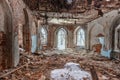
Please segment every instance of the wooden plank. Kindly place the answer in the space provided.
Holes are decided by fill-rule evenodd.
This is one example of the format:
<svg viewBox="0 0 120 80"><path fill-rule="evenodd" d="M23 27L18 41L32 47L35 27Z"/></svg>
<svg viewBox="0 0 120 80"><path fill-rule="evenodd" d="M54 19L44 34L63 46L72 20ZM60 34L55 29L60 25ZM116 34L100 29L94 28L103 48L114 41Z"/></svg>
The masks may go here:
<svg viewBox="0 0 120 80"><path fill-rule="evenodd" d="M28 63L25 64L19 67L8 72L0 76L0 79L16 71L28 65Z"/></svg>
<svg viewBox="0 0 120 80"><path fill-rule="evenodd" d="M93 65L92 65L90 69L92 78L92 80L99 80L95 69Z"/></svg>

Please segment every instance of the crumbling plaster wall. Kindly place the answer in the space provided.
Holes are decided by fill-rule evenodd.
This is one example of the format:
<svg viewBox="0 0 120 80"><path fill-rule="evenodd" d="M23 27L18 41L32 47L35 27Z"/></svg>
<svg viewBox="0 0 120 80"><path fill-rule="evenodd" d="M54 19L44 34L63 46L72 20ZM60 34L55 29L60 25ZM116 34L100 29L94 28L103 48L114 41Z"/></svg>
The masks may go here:
<svg viewBox="0 0 120 80"><path fill-rule="evenodd" d="M85 49L92 50L92 46L96 44L99 44L98 38L96 36L99 34L103 34L105 38L105 48L106 50L111 49L111 43L110 39L111 35L110 33L110 29L113 24L113 22L118 15L118 11L117 10L113 10L113 11L106 13L105 13L103 17L99 17L99 18L92 21L86 24L82 25L66 25L68 26L64 25L50 25L47 27L48 35L48 40L47 49L56 48L57 46L56 35L58 34L56 33L60 28L64 28L67 32L67 48L72 48L76 47L75 40L75 32L78 27L79 30L79 27L84 29L85 31L86 45Z"/></svg>
<svg viewBox="0 0 120 80"><path fill-rule="evenodd" d="M29 35L25 34L28 36L29 36L29 43L26 44L31 44L31 31L33 19L33 15L32 17L31 12L23 2L22 0L0 0L0 31L4 31L5 32L7 37L6 41L6 45L8 46L4 47L8 49L7 52L8 56L7 54L6 56L9 62L6 64L4 65L7 65L9 67L17 66L19 62L19 47L18 40L19 42L18 38L19 40L18 35L19 37L18 30L19 28L18 27L28 28L25 30L28 30ZM30 50L29 48L30 51L31 49L31 45L29 45ZM24 9L26 9L26 14L24 10ZM1 55L3 53L1 52L0 52ZM25 16L28 15L27 17ZM24 37L26 37L25 35ZM25 43L24 45L26 45ZM5 54L4 52L3 54ZM1 59L0 61L2 61ZM7 48L8 47L10 48Z"/></svg>
<svg viewBox="0 0 120 80"><path fill-rule="evenodd" d="M57 33L56 35L57 29L58 31L61 27L62 28L66 29L67 33L67 48L71 48L76 47L75 40L75 30L80 26L85 30L86 46L85 48L89 50L92 50L92 46L96 44L99 44L98 38L96 36L99 34L103 34L105 38L105 45L104 49L109 50L107 49L111 49L111 42L110 37L113 36L109 33L111 33L110 30L112 26L114 21L116 18L116 17L120 16L118 14L118 10L114 10L112 11L111 11L107 13L104 14L103 17L100 17L88 23L81 26L82 25L66 25L68 26L64 25L48 25L47 29L48 33L48 38L47 49L56 48L57 44L56 37ZM39 45L40 47L40 42Z"/></svg>
<svg viewBox="0 0 120 80"><path fill-rule="evenodd" d="M20 27L23 27L23 44L20 44L24 46L23 47L25 50L30 52L31 50L31 29L33 25L32 24L34 21L32 14L31 16L32 13L24 3L22 0L9 0L10 3L12 7L13 17L14 15L14 21L13 19L14 23L13 25L17 28L14 29L17 29L19 25L23 25Z"/></svg>
<svg viewBox="0 0 120 80"><path fill-rule="evenodd" d="M31 12L27 7L22 0L9 0L9 3L12 9L13 21L13 30L14 36L13 34L14 40L13 41L14 43L13 48L14 46L13 50L14 48L13 52L14 56L13 54L14 64L15 67L19 62L19 51L18 36L19 36L18 33L18 28L19 26L23 27L23 45L25 50L30 52L31 50L31 34L32 22L33 18L31 14Z"/></svg>
<svg viewBox="0 0 120 80"><path fill-rule="evenodd" d="M110 12L104 14L104 16L94 20L94 21L89 22L87 25L88 26L87 35L88 35L87 42L88 45L87 46L88 49L92 50L92 46L96 44L97 43L98 43L97 37L96 36L100 33L104 35L105 39L105 49L110 49L111 47L110 48L111 43L110 42L110 38L109 37L113 35L110 35L110 31L111 25L112 25L114 20L118 15L118 11L116 10L114 10Z"/></svg>
<svg viewBox="0 0 120 80"><path fill-rule="evenodd" d="M13 36L11 35L13 35L12 30L12 15L9 4L6 3L8 2L4 0L0 0L0 15L1 13L0 17L1 21L0 19L0 26L1 24L0 29L0 56L1 54L0 61L0 70L4 69L11 66L12 64L12 58L11 60L12 56L12 43L13 45L12 40Z"/></svg>

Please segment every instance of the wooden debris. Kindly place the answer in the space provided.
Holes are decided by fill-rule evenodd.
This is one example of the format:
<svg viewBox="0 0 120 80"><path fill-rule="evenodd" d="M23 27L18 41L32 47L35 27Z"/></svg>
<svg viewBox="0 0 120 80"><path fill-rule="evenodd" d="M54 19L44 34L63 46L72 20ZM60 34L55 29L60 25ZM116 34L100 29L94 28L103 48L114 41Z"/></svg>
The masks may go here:
<svg viewBox="0 0 120 80"><path fill-rule="evenodd" d="M28 63L26 64L21 66L15 69L11 70L11 71L4 74L0 76L0 78L6 77L8 75L24 67L27 65L28 65Z"/></svg>
<svg viewBox="0 0 120 80"><path fill-rule="evenodd" d="M21 67L16 68L12 70L3 71L3 72L4 73L0 72L1 75L0 78L5 78L4 80L12 79L21 80L21 79L28 80L42 80L47 79L45 80L50 80L50 74L51 70L62 68L66 64L64 63L70 62L74 62L80 64L80 67L85 70L93 73L91 73L94 78L94 80L105 80L103 79L112 80L118 80L120 79L119 74L120 76L120 63L115 60L111 60L104 57L98 56L92 56L95 54L84 53L85 54L89 54L87 55L76 54L73 50L71 55L71 51L69 55L69 52L69 51L64 52L62 53L66 53L67 52L68 54L53 54L54 52L57 53L61 53L63 52L61 51L57 51L59 52L55 51L45 51L48 52L50 56L44 55L45 56L36 55L30 54L32 55L22 54L21 57L19 67L21 64ZM94 68L91 68L91 66L94 66ZM82 53L84 52L80 52Z"/></svg>
<svg viewBox="0 0 120 80"><path fill-rule="evenodd" d="M99 80L95 69L94 66L91 66L90 71L91 71L92 79L93 80Z"/></svg>

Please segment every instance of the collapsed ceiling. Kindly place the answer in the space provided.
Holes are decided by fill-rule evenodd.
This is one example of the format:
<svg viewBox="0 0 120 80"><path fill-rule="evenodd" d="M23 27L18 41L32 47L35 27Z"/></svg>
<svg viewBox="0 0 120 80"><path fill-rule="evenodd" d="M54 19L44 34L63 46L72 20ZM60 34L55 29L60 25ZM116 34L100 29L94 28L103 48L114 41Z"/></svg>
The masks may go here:
<svg viewBox="0 0 120 80"><path fill-rule="evenodd" d="M37 18L42 20L43 18L43 23L45 24L49 23L54 24L83 24L95 19L99 16L103 16L104 13L114 9L116 9L120 8L120 1L116 0L24 0L24 1L33 12L33 13Z"/></svg>

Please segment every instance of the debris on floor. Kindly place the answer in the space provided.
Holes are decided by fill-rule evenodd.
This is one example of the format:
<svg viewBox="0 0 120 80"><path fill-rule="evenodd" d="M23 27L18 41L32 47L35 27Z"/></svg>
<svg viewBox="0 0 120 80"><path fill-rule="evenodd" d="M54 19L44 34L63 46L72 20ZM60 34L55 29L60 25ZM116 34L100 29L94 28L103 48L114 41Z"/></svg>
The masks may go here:
<svg viewBox="0 0 120 80"><path fill-rule="evenodd" d="M69 53L69 49L68 51L59 51L55 50L51 51L46 50L48 51L43 51L42 54L34 54L22 53L20 58L20 62L18 66L18 67L2 71L1 73L0 71L0 80L50 80L51 76L51 71L55 70L56 69L63 69L69 66L64 66L65 64L70 62L77 63L79 66L80 64L80 70L83 70L89 73L91 73L91 66L94 66L95 71L97 76L99 80L120 80L120 62L116 60L111 60L106 58L99 55L94 55L93 51L88 53L83 50L83 53L82 51L78 53L73 50L72 49ZM72 74L78 72L74 72L70 74L73 76ZM79 70L78 73L80 73ZM66 53L68 54L63 54ZM85 80L87 79L82 79ZM65 76L64 74L63 76ZM59 54L56 54L57 53ZM22 66L24 67L21 67ZM4 75L6 76L3 76Z"/></svg>

